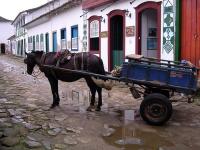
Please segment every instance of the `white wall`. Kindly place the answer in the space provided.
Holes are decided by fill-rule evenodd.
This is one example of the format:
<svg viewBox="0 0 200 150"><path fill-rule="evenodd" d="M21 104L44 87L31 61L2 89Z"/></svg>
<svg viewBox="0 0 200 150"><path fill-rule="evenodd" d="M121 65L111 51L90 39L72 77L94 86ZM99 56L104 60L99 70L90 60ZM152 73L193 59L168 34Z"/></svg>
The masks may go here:
<svg viewBox="0 0 200 150"><path fill-rule="evenodd" d="M43 33L44 34L49 33L49 48L51 52L52 50L52 33L55 31L57 31L57 48L59 49L61 48L61 44L60 31L62 28L66 28L66 32L67 40L69 43L71 40L71 26L78 25L78 33L79 43L78 47L79 51L82 51L82 42L81 44L83 33L83 25L82 18L80 18L80 16L82 13L82 9L81 4L80 6L70 9L62 13L52 17L50 20L32 28L27 29L27 35L28 37ZM67 48L69 48L69 45L67 45ZM46 49L45 45L44 48L45 49ZM45 39L44 42L45 44Z"/></svg>
<svg viewBox="0 0 200 150"><path fill-rule="evenodd" d="M11 22L0 22L0 43L4 43L7 44L7 39L13 35L14 35L14 28L11 24Z"/></svg>
<svg viewBox="0 0 200 150"><path fill-rule="evenodd" d="M69 1L70 0L57 0L47 5L45 5L42 7L30 13L29 12L29 16L28 14L26 21L27 19L27 22L29 22L48 12L56 8L57 8L65 3Z"/></svg>
<svg viewBox="0 0 200 150"><path fill-rule="evenodd" d="M136 16L134 8L143 3L149 1L159 2L163 0L137 0L131 5L129 0L119 0L109 7L107 9L106 7L106 6L99 7L95 9L89 11L88 15L87 13L87 18L89 18L94 15L101 16L105 19L105 23L103 22L101 22L101 32L104 31L108 31L108 18L107 14L111 12L113 10L118 10L116 9L123 10L128 9L128 10L131 14L131 18L127 16L125 16L125 26L136 26L135 16ZM106 70L108 70L108 38L101 38L101 58L103 59L104 65ZM125 37L125 55L134 54L135 54L135 36L131 37ZM163 20L163 16L161 12L161 21ZM161 35L161 46L162 44L162 33ZM161 10L163 9L163 5L161 5ZM106 8L105 10L101 11L103 8ZM162 24L161 26L161 34L162 32ZM162 53L162 50L161 51Z"/></svg>

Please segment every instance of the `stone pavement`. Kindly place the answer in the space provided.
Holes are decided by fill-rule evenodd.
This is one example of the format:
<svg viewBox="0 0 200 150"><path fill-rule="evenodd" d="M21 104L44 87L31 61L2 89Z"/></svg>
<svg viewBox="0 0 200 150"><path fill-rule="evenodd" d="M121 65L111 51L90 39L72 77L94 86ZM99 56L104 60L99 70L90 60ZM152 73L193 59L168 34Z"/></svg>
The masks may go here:
<svg viewBox="0 0 200 150"><path fill-rule="evenodd" d="M89 104L89 92L85 82L81 80L71 83L67 83L59 82L59 91L61 99L61 106L51 111L49 108L52 102L52 97L49 84L46 78L41 74L36 78L26 74L22 58L0 55L0 150L27 150L31 149L36 150L97 150L136 149L153 150L157 149L162 150L168 149L173 150L181 149L180 150L186 149L200 150L200 142L200 111L199 106L182 102L174 104L174 113L171 120L164 127L153 127L145 124L140 118L138 111L139 105L141 101L134 100L125 85L120 84L111 91L103 91L103 103L102 112L87 112L85 111Z"/></svg>

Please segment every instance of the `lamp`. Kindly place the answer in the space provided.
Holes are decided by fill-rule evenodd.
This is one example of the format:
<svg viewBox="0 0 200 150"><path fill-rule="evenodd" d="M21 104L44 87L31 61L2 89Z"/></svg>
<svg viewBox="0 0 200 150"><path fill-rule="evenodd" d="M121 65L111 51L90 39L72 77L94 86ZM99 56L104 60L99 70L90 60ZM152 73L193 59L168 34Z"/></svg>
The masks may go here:
<svg viewBox="0 0 200 150"><path fill-rule="evenodd" d="M129 3L132 5L136 0L133 0Z"/></svg>
<svg viewBox="0 0 200 150"><path fill-rule="evenodd" d="M126 17L127 15L130 19L132 15L131 13L127 8L125 11L126 13Z"/></svg>
<svg viewBox="0 0 200 150"><path fill-rule="evenodd" d="M105 18L101 17L101 22L105 23Z"/></svg>

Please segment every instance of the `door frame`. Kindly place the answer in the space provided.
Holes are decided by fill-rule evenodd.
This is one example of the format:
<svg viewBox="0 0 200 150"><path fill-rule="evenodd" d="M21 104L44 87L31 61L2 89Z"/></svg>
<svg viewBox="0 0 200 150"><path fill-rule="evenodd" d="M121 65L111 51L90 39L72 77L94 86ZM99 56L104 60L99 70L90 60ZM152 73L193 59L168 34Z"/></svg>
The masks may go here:
<svg viewBox="0 0 200 150"><path fill-rule="evenodd" d="M157 43L158 41L157 54L157 58L160 59L161 55L160 57L161 45L161 3L163 2L145 2L141 4L135 8L136 12L136 37L135 41L136 45L136 54L141 54L141 15L144 10L149 9L153 9L157 10L157 36L158 40Z"/></svg>
<svg viewBox="0 0 200 150"><path fill-rule="evenodd" d="M125 59L125 12L127 11L123 10L115 10L111 11L111 12L107 14L108 18L108 69L110 72L112 64L111 60L112 62L111 57L111 42L110 44L111 38L111 33L110 28L111 22L111 18L117 15L119 15L123 17L123 56Z"/></svg>

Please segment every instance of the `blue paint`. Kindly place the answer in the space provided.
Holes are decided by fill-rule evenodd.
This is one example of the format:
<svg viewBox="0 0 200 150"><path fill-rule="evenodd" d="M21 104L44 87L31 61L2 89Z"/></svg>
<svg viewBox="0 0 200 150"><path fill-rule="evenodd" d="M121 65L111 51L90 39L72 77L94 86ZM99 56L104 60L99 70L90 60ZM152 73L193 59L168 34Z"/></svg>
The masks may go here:
<svg viewBox="0 0 200 150"><path fill-rule="evenodd" d="M170 87L176 89L176 88L182 90L186 93L190 92L191 91L196 91L197 87L197 83L196 68L188 68L183 66L185 65L181 65L178 67L171 65L151 62L150 62L138 60L134 62L124 62L123 65L121 73L121 78L126 79L130 81L136 81L143 82L144 84L148 82L154 84L158 84L161 86Z"/></svg>
<svg viewBox="0 0 200 150"><path fill-rule="evenodd" d="M53 32L53 52L56 52L57 50L57 32Z"/></svg>

